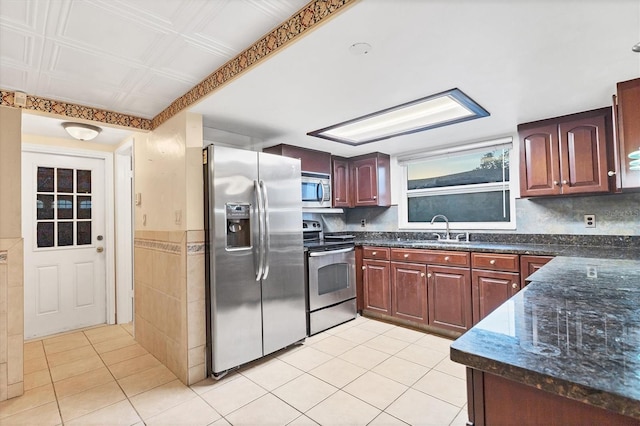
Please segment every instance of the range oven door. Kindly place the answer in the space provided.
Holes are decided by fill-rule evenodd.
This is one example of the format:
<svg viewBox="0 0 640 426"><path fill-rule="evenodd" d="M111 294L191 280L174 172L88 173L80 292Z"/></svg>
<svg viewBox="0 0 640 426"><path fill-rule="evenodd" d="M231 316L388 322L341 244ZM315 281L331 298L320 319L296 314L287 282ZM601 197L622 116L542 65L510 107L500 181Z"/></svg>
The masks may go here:
<svg viewBox="0 0 640 426"><path fill-rule="evenodd" d="M355 252L353 247L327 251L310 252L308 261L309 277L308 275L309 291L309 308L311 312L328 306L348 300L356 296L355 276Z"/></svg>

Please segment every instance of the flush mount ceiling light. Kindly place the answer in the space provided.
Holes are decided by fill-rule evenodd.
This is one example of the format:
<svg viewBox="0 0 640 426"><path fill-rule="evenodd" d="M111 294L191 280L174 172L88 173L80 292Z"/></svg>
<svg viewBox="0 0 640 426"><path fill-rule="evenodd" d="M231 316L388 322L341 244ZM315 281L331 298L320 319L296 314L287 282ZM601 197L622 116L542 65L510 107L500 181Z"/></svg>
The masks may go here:
<svg viewBox="0 0 640 426"><path fill-rule="evenodd" d="M483 117L491 114L457 88L396 106L335 125L307 133L309 135L355 146L398 136L422 131Z"/></svg>
<svg viewBox="0 0 640 426"><path fill-rule="evenodd" d="M63 122L62 125L69 135L76 139L84 141L92 140L103 130L99 127L88 124L82 123L67 122Z"/></svg>

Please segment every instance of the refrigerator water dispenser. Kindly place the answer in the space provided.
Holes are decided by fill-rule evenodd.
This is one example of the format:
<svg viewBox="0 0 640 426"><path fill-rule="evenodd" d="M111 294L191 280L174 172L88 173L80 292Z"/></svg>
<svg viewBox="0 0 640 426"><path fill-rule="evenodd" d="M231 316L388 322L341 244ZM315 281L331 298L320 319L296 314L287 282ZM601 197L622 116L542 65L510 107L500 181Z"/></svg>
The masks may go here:
<svg viewBox="0 0 640 426"><path fill-rule="evenodd" d="M248 249L251 248L250 204L234 203L226 203L226 248L230 250Z"/></svg>

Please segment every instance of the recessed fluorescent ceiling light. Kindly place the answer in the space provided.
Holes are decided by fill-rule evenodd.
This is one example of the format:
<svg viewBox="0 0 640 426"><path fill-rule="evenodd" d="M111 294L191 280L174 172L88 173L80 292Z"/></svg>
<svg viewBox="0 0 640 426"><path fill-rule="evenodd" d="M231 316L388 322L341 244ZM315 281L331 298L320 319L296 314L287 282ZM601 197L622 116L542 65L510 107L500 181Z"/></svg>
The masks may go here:
<svg viewBox="0 0 640 426"><path fill-rule="evenodd" d="M307 133L309 135L351 145L358 145L390 138L401 135L413 133L483 117L490 115L487 111L457 88L393 107L325 128Z"/></svg>

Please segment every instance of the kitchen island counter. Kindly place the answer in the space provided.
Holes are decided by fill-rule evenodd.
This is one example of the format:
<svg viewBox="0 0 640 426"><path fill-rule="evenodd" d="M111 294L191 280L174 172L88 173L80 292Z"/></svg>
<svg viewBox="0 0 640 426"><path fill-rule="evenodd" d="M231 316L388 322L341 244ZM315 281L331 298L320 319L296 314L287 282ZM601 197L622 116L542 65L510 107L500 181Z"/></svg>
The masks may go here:
<svg viewBox="0 0 640 426"><path fill-rule="evenodd" d="M631 424L640 424L640 308L640 260L565 257L559 256L529 277L531 283L462 336L451 345L451 359L469 367L470 393L470 416L478 425L490 422L492 407L484 404L493 388L472 383L485 377L507 379L499 383L526 385L522 390L535 388L544 399L552 395L557 399L579 401L589 406L607 410L610 416L621 416ZM528 400L523 398L516 409L525 414ZM549 419L562 413L548 412ZM500 411L509 403L501 401Z"/></svg>

